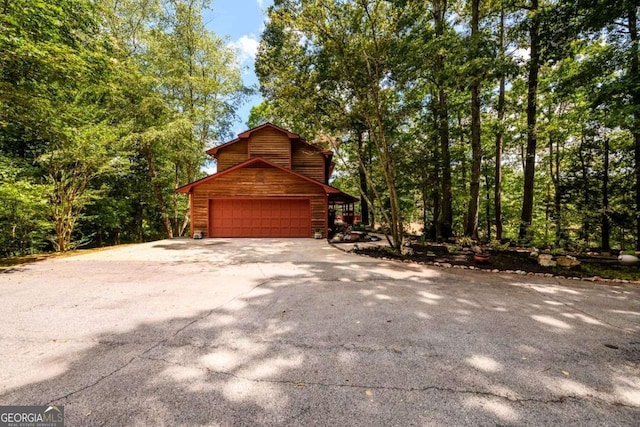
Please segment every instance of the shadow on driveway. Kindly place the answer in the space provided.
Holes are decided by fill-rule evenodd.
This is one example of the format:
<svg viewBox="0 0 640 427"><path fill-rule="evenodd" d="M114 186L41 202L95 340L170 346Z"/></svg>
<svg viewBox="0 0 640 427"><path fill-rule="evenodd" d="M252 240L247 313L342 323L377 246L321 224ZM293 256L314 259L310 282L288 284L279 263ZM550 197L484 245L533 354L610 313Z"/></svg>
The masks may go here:
<svg viewBox="0 0 640 427"><path fill-rule="evenodd" d="M290 273L269 275L248 292L198 315L142 324L123 333L100 334L90 349L65 356L66 370L53 377L3 392L1 404L64 404L68 425L254 425L277 424L309 425L512 424L635 424L640 416L639 327L638 292L627 287L571 287L541 282L488 281L489 275L480 273L454 274L396 263L371 261L341 254L342 263L324 260L292 262ZM257 247L237 257L260 258ZM182 246L172 244L153 246L171 251ZM201 246L206 250L221 247L217 243Z"/></svg>

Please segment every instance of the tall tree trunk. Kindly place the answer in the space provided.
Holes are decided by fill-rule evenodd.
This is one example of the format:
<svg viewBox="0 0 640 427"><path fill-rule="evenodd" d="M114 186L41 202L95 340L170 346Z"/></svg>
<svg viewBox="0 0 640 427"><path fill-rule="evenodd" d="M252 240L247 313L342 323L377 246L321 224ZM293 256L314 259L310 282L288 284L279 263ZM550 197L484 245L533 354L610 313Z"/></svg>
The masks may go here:
<svg viewBox="0 0 640 427"><path fill-rule="evenodd" d="M585 137L583 128L582 133L581 140L578 152L581 170L581 181L582 193L584 196L583 204L580 209L583 211L582 235L581 237L588 243L589 241L590 220L589 211L591 204L589 189L589 184L588 169L591 167L584 155Z"/></svg>
<svg viewBox="0 0 640 427"><path fill-rule="evenodd" d="M560 166L560 150L559 139L556 144L555 157L555 167L554 188L554 217L556 224L555 231L557 238L558 242L564 237L565 233L563 226L564 222L562 215L562 193L560 187L560 174L559 170Z"/></svg>
<svg viewBox="0 0 640 427"><path fill-rule="evenodd" d="M545 244L548 244L549 240L550 223L552 219L551 212L551 183L547 182L545 206L545 229L544 240Z"/></svg>
<svg viewBox="0 0 640 427"><path fill-rule="evenodd" d="M434 135L434 149L432 167L432 181L431 192L433 208L433 212L432 216L433 220L433 237L437 240L442 239L441 207L441 196L439 190L441 188L440 177L440 152L438 142L438 137ZM437 124L437 118L436 120L436 126Z"/></svg>
<svg viewBox="0 0 640 427"><path fill-rule="evenodd" d="M633 118L634 116L633 125L634 148L635 176L636 180L635 185L636 223L636 250L640 250L640 85L639 81L640 69L639 59L638 55L639 51L639 43L637 27L637 7L630 3L628 14L628 23L631 45L631 56L630 73L634 82L631 89L634 109Z"/></svg>
<svg viewBox="0 0 640 427"><path fill-rule="evenodd" d="M178 201L178 193L174 191L173 196L173 212L174 216L173 219L173 223L176 228L173 233L181 237L181 232L179 228L178 229L179 224ZM174 185L176 189L180 187L179 174L179 166L177 161L174 166L175 167L174 171L175 173L174 180Z"/></svg>
<svg viewBox="0 0 640 427"><path fill-rule="evenodd" d="M555 225L555 245L558 246L562 236L561 195L559 185L559 168L560 164L559 151L560 149L558 141L556 150L554 150L553 138L549 137L549 171L554 190L553 207L553 213L552 218Z"/></svg>
<svg viewBox="0 0 640 427"><path fill-rule="evenodd" d="M370 215L370 226L375 229L376 221L376 216L375 195L375 189L372 183L369 184L367 194L369 202ZM372 152L373 150L369 135L367 133L367 161L366 165L371 165L373 156Z"/></svg>
<svg viewBox="0 0 640 427"><path fill-rule="evenodd" d="M190 208L191 207L187 207L184 217L182 225L179 230L179 234L178 232L179 237L183 237L187 227L189 226L190 220ZM190 198L193 195L189 195ZM189 205L190 206L190 202Z"/></svg>
<svg viewBox="0 0 640 427"><path fill-rule="evenodd" d="M422 223L423 225L422 230L422 234L423 238L427 236L428 232L427 224L428 222L427 217L429 197L429 189L428 180L423 178L421 184L421 190L422 212Z"/></svg>
<svg viewBox="0 0 640 427"><path fill-rule="evenodd" d="M609 192L608 188L609 182L609 138L607 137L604 142L604 162L602 200L602 215L601 219L602 235L601 248L605 251L610 251L610 234L609 209Z"/></svg>
<svg viewBox="0 0 640 427"><path fill-rule="evenodd" d="M136 241L141 244L144 240L144 226L143 228L144 220L144 206L145 202L144 202L138 198L137 202L133 205L134 215L134 219L135 223L134 225L136 236Z"/></svg>
<svg viewBox="0 0 640 427"><path fill-rule="evenodd" d="M503 123L505 111L505 103L506 79L504 73L501 71L500 76L498 102L497 108L498 130L496 134L495 151L495 171L494 204L496 231L496 238L499 242L503 237L502 209L501 196L502 174L502 153L504 129ZM504 29L505 23L505 16L504 7L501 3L500 28L499 32L501 55L504 55L505 43Z"/></svg>
<svg viewBox="0 0 640 427"><path fill-rule="evenodd" d="M460 191L464 194L468 194L467 181L467 167L466 156L462 156L460 160L461 178L461 186ZM458 110L457 117L457 121L459 132L459 143L462 148L465 144L464 135L462 121L462 112ZM463 233L466 232L468 219L467 212L468 203L465 201L463 208L464 213L462 222L463 226Z"/></svg>
<svg viewBox="0 0 640 427"><path fill-rule="evenodd" d="M444 55L439 55L436 62L437 71L439 75L438 100L438 127L440 142L441 155L442 177L441 179L442 185L441 219L440 224L442 238L448 238L452 236L453 217L452 205L451 162L449 143L449 123L448 100L447 93L442 76L444 72ZM446 4L446 0L434 0L434 18L436 37L442 37L444 34L445 24Z"/></svg>
<svg viewBox="0 0 640 427"><path fill-rule="evenodd" d="M157 177L157 173L153 159L153 156L149 147L144 147L142 151L147 163L149 169L149 173L154 191L159 207L162 219L168 238L173 238L173 229L168 211L165 202L161 187Z"/></svg>
<svg viewBox="0 0 640 427"><path fill-rule="evenodd" d="M485 208L486 212L487 230L487 238L490 242L492 237L491 232L492 227L491 220L491 202L490 189L489 176L488 172L485 167L484 177L485 181L485 193L486 201Z"/></svg>
<svg viewBox="0 0 640 427"><path fill-rule="evenodd" d="M439 97L440 119L439 126L441 155L442 175L441 181L442 185L441 223L442 237L446 239L452 236L453 217L452 206L451 162L449 143L449 118L447 100L447 93L442 87L439 91Z"/></svg>
<svg viewBox="0 0 640 427"><path fill-rule="evenodd" d="M366 166L364 160L365 159L364 152L364 144L362 131L358 130L357 133L357 141L358 157L363 160L358 163L360 193L361 217L361 223L368 225L369 223L369 210L367 200L368 188L367 184L366 173L364 169Z"/></svg>
<svg viewBox="0 0 640 427"><path fill-rule="evenodd" d="M480 108L480 80L478 76L474 76L471 83L471 136L472 158L470 189L470 196L468 206L465 235L477 239L478 237L478 218L481 164L482 160ZM473 40L478 36L479 14L479 8L480 0L472 0L471 36Z"/></svg>
<svg viewBox="0 0 640 427"><path fill-rule="evenodd" d="M396 186L396 177L394 160L390 151L390 145L384 132L382 125L384 123L381 111L376 108L376 117L378 125L377 133L378 143L382 148L381 158L383 174L385 178L389 193L390 211L390 224L393 249L400 254L403 237L403 223Z"/></svg>
<svg viewBox="0 0 640 427"><path fill-rule="evenodd" d="M528 79L527 106L527 143L524 176L524 182L522 208L519 235L519 240L528 244L532 239L532 234L533 230L531 229L533 214L534 189L535 166L537 142L537 132L536 128L537 120L537 98L538 78L540 62L539 20L536 14L538 10L538 0L531 0L531 6L530 13L532 16L529 33L530 39L530 55Z"/></svg>

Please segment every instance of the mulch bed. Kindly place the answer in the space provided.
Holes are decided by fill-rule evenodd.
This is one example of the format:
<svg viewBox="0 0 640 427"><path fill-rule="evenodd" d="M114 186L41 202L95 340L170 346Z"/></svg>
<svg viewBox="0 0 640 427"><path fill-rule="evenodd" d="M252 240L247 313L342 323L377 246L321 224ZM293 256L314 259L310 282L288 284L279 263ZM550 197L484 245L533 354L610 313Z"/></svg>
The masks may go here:
<svg viewBox="0 0 640 427"><path fill-rule="evenodd" d="M401 260L401 261L455 268L486 270L497 272L504 272L525 275L551 276L576 278L586 280L599 280L623 283L632 283L628 276L640 282L640 266L623 266L618 263L616 257L578 257L582 264L571 269L560 267L546 267L539 265L537 259L530 257L530 250L525 248L515 249L509 249L505 251L490 251L490 261L486 263L475 263L471 249L465 248L456 253L450 253L446 245L434 243L410 245L413 253L405 255L394 254L384 247L372 247L357 249L356 253L378 258ZM612 277L627 277L623 279L618 278L610 279L602 279L607 276Z"/></svg>

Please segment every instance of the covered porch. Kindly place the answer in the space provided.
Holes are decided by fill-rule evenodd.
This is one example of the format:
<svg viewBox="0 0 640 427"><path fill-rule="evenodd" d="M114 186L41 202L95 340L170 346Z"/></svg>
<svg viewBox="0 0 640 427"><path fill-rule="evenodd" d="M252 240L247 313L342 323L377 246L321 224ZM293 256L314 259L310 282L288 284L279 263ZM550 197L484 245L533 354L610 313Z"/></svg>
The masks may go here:
<svg viewBox="0 0 640 427"><path fill-rule="evenodd" d="M333 194L328 194L328 226L330 234L335 231L337 225L341 225L352 226L360 222L360 214L356 210L356 204L359 203L359 199L344 192Z"/></svg>

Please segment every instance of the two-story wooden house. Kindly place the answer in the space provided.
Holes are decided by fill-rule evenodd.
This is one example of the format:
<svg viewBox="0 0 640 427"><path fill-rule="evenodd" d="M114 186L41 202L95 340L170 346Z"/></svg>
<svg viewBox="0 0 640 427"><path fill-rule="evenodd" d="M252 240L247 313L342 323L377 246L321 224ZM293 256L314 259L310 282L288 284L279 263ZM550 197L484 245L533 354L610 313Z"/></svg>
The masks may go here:
<svg viewBox="0 0 640 427"><path fill-rule="evenodd" d="M312 237L316 231L327 237L329 205L352 204L358 200L328 184L334 165L332 161L333 152L308 143L298 135L269 123L240 133L237 138L206 151L217 160L217 173L183 186L175 191L189 195L192 234L201 233L210 237Z"/></svg>

